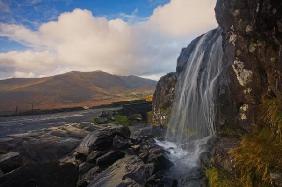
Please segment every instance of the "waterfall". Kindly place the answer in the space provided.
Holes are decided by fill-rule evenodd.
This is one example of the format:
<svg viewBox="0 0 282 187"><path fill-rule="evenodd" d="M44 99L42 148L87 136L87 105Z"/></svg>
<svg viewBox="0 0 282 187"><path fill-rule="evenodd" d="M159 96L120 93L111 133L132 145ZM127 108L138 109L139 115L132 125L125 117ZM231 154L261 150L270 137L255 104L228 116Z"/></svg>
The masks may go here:
<svg viewBox="0 0 282 187"><path fill-rule="evenodd" d="M182 71L179 75L176 87L176 92L174 104L172 108L172 111L168 125L166 140L176 143L179 146L188 144L194 140L198 140L211 135L215 135L215 121L216 109L215 102L217 94L219 82L219 78L223 68L222 58L223 54L222 45L221 29L216 29L205 34L198 39L197 42L193 48Z"/></svg>

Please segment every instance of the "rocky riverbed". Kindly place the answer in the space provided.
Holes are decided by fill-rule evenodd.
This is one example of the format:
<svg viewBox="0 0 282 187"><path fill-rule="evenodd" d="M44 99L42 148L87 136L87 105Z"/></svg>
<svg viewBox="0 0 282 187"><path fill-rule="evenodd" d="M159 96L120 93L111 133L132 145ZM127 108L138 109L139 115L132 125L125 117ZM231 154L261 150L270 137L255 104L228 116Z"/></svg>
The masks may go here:
<svg viewBox="0 0 282 187"><path fill-rule="evenodd" d="M155 137L161 138L164 131L160 128L154 128L139 120L140 115L134 115L135 119L134 124L128 127L112 123L113 115L117 112L109 111L97 112L98 121L106 118L107 123L96 124L90 121L76 122L72 121L67 117L63 120L69 120L69 123L62 124L58 123L54 125L49 121L45 127L18 131L4 135L0 138L0 186L6 187L21 186L31 187L35 186L46 187L82 187L87 186L91 187L98 186L151 186L166 185L173 186L177 184L176 180L169 177L163 174L174 165L167 156L168 152L160 146L156 144Z"/></svg>

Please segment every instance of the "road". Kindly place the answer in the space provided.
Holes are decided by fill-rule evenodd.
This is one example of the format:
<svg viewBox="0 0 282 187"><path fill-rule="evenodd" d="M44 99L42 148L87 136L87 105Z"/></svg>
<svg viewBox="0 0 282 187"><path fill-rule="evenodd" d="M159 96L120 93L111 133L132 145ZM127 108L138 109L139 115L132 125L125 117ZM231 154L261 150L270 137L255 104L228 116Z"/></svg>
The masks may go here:
<svg viewBox="0 0 282 187"><path fill-rule="evenodd" d="M87 123L92 122L93 118L99 114L103 111L117 110L122 108L117 107L115 108L105 108L85 110L81 111L65 112L53 114L49 114L29 116L22 116L4 117L0 117L0 138L6 137L9 135L29 132L29 131L45 129L46 128L58 126L63 125L69 123Z"/></svg>

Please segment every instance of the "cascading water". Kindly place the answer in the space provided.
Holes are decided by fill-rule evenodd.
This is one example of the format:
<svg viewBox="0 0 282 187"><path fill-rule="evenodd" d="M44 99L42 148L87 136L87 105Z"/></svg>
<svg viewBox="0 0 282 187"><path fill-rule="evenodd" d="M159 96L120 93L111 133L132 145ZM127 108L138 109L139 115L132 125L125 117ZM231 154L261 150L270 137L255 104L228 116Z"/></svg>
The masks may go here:
<svg viewBox="0 0 282 187"><path fill-rule="evenodd" d="M210 135L214 135L215 131L214 125L215 121L215 103L218 87L218 79L222 71L222 55L223 57L221 30L217 29L209 32L201 37L188 59L184 71L180 74L176 88L176 95L174 105L172 109L171 117L168 125L167 136L166 135L167 140L175 142L177 145L181 145L189 143L189 141L203 138Z"/></svg>
<svg viewBox="0 0 282 187"><path fill-rule="evenodd" d="M157 141L158 144L170 152L169 157L175 164L167 176L178 178L179 186L194 186L192 187L202 186L201 174L198 172L202 170L199 161L201 153L208 152L210 147L208 142L215 133L215 125L216 107L215 102L217 98L219 87L219 79L223 69L222 57L223 57L221 30L220 27L205 34L190 44L190 52L187 56L187 61L184 65L178 77L176 88L176 95L169 122L166 137L166 141L161 142ZM195 175L197 179L195 181Z"/></svg>

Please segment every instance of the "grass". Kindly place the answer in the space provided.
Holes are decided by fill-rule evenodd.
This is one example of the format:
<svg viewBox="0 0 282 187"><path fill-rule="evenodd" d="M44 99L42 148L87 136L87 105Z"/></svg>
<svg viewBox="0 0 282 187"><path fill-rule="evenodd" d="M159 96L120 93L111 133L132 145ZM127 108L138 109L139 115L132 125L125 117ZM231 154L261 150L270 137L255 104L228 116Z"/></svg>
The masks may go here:
<svg viewBox="0 0 282 187"><path fill-rule="evenodd" d="M115 118L114 124L115 122L115 124L119 124L125 126L130 126L131 124L131 123L127 116L123 115L116 115Z"/></svg>
<svg viewBox="0 0 282 187"><path fill-rule="evenodd" d="M147 123L152 124L153 122L153 115L152 111L148 112L147 113Z"/></svg>
<svg viewBox="0 0 282 187"><path fill-rule="evenodd" d="M219 132L218 132L220 136L236 137L240 137L246 133L241 129L237 127L230 127L226 125L220 129Z"/></svg>
<svg viewBox="0 0 282 187"><path fill-rule="evenodd" d="M270 173L273 172L282 172L282 114L282 100L276 98L264 100L260 107L259 117L260 115L259 124L253 132L242 137L241 141L239 146L229 151L231 157L234 164L236 173L241 182L247 187L265 187L272 186L273 182Z"/></svg>
<svg viewBox="0 0 282 187"><path fill-rule="evenodd" d="M214 167L212 167L207 169L206 170L206 175L209 181L209 187L242 187L242 184L237 180L231 177L232 176L225 171L225 170Z"/></svg>
<svg viewBox="0 0 282 187"><path fill-rule="evenodd" d="M239 146L233 149L229 152L231 157L233 158L233 162L236 169L241 182L247 186L271 186L272 183L270 175L270 172L273 171L281 170L282 166L282 144L274 138L270 129L269 128L265 128L256 133L243 137L241 141Z"/></svg>
<svg viewBox="0 0 282 187"><path fill-rule="evenodd" d="M272 131L274 136L276 136L282 144L282 99L277 98L275 99L265 99L261 107L262 119L262 120Z"/></svg>

